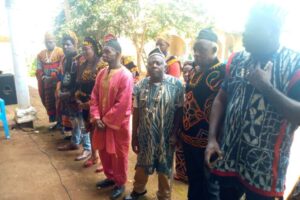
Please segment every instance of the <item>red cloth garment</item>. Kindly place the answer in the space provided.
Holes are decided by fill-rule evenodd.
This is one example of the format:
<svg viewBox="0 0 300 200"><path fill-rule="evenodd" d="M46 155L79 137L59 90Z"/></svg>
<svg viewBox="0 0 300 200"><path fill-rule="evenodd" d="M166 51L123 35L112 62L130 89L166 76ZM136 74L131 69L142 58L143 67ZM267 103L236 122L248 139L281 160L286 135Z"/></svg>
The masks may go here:
<svg viewBox="0 0 300 200"><path fill-rule="evenodd" d="M180 78L181 72L181 66L180 62L176 57L172 56L169 58L168 58L166 62L167 62L167 71L166 73L177 78Z"/></svg>
<svg viewBox="0 0 300 200"><path fill-rule="evenodd" d="M133 78L131 72L124 67L117 69L110 69L107 67L102 69L97 76L95 85L91 97L90 116L94 119L101 119L106 126L105 130L100 130L99 128L95 128L93 138L93 148L99 150L101 159L106 176L115 181L119 185L124 185L127 179L127 175L128 155L130 140L129 123L131 111L133 83Z"/></svg>

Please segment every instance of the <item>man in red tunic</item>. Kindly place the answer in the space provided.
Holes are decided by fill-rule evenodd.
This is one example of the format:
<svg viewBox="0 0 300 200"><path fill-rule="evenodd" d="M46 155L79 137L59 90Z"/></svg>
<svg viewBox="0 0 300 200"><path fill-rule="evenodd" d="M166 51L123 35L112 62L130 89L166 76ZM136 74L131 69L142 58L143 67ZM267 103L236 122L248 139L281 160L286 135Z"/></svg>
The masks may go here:
<svg viewBox="0 0 300 200"><path fill-rule="evenodd" d="M100 157L107 180L106 179L97 183L97 188L104 188L114 186L111 196L111 199L116 199L121 196L125 189L125 184L127 180L128 156L130 140L129 123L130 119L132 99L133 79L131 72L126 67L121 64L121 47L116 38L107 41L103 49L103 60L108 63L109 66L101 70L97 76L95 85L91 97L91 104L90 106L91 120L95 123L96 127L92 140L94 148L99 150Z"/></svg>

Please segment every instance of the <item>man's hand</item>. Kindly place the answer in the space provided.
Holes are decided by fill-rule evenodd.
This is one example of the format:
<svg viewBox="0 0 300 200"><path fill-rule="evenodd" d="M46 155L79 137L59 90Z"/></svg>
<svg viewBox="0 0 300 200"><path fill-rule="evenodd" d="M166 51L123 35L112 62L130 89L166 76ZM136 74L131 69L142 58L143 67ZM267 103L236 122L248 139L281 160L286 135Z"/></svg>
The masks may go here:
<svg viewBox="0 0 300 200"><path fill-rule="evenodd" d="M174 150L178 141L178 138L176 133L172 133L174 134L171 134L170 139L169 139L172 150L173 148Z"/></svg>
<svg viewBox="0 0 300 200"><path fill-rule="evenodd" d="M139 153L139 145L137 136L133 136L132 138L132 142L131 143L133 152L137 154Z"/></svg>
<svg viewBox="0 0 300 200"><path fill-rule="evenodd" d="M220 149L219 145L216 140L209 140L205 152L205 162L207 166L211 169L212 169L214 165L215 165L217 161L223 159L223 154ZM217 156L217 158L216 159L212 161L213 156Z"/></svg>
<svg viewBox="0 0 300 200"><path fill-rule="evenodd" d="M96 123L97 127L101 130L104 130L106 126L102 120L98 119L96 119Z"/></svg>
<svg viewBox="0 0 300 200"><path fill-rule="evenodd" d="M252 69L247 77L247 78L252 85L257 89L261 91L265 88L271 86L271 81L272 73L273 63L269 61L266 65L265 68L266 70L261 69L259 64Z"/></svg>

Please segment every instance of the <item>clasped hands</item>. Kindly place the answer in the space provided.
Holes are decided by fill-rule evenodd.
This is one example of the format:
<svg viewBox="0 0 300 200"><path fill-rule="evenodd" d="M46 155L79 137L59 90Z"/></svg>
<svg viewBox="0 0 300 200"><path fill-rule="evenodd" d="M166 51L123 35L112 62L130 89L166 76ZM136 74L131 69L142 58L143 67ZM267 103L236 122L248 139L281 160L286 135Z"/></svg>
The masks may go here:
<svg viewBox="0 0 300 200"><path fill-rule="evenodd" d="M94 126L103 131L104 129L105 131L106 126L104 122L100 119L91 118L90 121Z"/></svg>

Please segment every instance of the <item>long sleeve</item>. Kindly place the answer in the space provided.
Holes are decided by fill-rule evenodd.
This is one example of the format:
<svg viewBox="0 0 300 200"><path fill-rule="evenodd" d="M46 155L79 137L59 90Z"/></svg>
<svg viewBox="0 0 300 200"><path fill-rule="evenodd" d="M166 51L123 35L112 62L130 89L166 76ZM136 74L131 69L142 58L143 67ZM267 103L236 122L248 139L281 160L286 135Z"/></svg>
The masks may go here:
<svg viewBox="0 0 300 200"><path fill-rule="evenodd" d="M120 86L119 86L116 98L115 103L102 118L103 122L110 128L115 130L119 130L120 129L122 124L128 115L128 110L130 113L131 109L132 100L133 84L133 80L132 75L128 73L123 76Z"/></svg>
<svg viewBox="0 0 300 200"><path fill-rule="evenodd" d="M98 119L100 119L99 104L99 93L101 78L101 73L102 72L98 73L91 95L90 106L90 112L91 118Z"/></svg>

